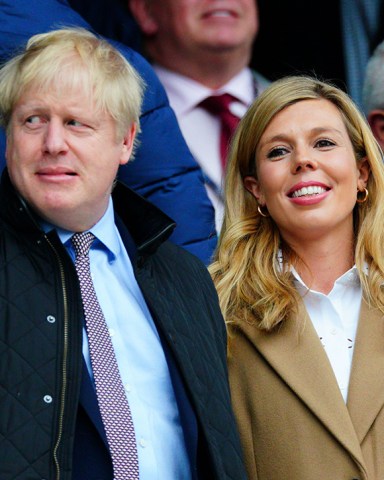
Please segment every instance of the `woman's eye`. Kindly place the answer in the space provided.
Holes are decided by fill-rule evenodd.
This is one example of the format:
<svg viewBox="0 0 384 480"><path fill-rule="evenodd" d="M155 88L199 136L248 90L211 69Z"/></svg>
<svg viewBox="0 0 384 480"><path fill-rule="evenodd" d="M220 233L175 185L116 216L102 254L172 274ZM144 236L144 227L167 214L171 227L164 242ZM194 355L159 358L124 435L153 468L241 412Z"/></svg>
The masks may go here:
<svg viewBox="0 0 384 480"><path fill-rule="evenodd" d="M288 152L287 148L283 147L276 147L274 148L268 152L267 157L268 158L273 159L278 158L283 156Z"/></svg>
<svg viewBox="0 0 384 480"><path fill-rule="evenodd" d="M335 144L332 140L326 139L319 139L321 140L317 140L315 146L320 148L324 148L328 147L335 146Z"/></svg>

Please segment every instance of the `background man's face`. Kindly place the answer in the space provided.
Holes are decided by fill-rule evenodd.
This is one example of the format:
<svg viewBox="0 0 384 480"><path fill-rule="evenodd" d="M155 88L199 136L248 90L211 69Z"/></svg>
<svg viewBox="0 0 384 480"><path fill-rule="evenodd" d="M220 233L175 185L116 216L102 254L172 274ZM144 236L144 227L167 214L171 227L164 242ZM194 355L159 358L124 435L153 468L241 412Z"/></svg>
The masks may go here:
<svg viewBox="0 0 384 480"><path fill-rule="evenodd" d="M150 0L148 4L154 20L157 24L157 39L159 43L165 40L176 42L181 48L198 51L204 49L222 51L245 47L250 49L258 29L258 14L255 0L164 0L160 1Z"/></svg>

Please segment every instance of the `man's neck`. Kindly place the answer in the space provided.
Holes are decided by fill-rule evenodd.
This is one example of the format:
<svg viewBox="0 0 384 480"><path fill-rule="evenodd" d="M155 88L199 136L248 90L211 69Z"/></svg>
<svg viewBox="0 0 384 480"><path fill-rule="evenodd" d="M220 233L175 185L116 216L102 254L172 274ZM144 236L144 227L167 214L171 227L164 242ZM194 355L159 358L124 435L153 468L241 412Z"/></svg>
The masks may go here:
<svg viewBox="0 0 384 480"><path fill-rule="evenodd" d="M211 89L218 89L227 83L239 73L243 69L248 66L249 58L243 55L234 54L232 51L219 53L215 52L206 52L197 62L194 58L177 55L164 55L154 49L149 52L151 60L161 66L169 70L189 78Z"/></svg>

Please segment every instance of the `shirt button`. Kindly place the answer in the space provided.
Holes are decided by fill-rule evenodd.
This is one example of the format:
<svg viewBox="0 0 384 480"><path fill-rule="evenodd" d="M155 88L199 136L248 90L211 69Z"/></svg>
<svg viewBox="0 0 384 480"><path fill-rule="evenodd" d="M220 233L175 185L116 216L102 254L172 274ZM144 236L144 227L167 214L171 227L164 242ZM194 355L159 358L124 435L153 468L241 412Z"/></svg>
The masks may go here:
<svg viewBox="0 0 384 480"><path fill-rule="evenodd" d="M127 384L124 385L125 389L128 393L131 392L131 385L127 383Z"/></svg>
<svg viewBox="0 0 384 480"><path fill-rule="evenodd" d="M140 439L139 443L142 448L145 448L146 446L146 442L143 438L141 439Z"/></svg>
<svg viewBox="0 0 384 480"><path fill-rule="evenodd" d="M110 328L109 331L108 329L110 337L112 337L116 334L115 333L114 329Z"/></svg>
<svg viewBox="0 0 384 480"><path fill-rule="evenodd" d="M335 328L331 329L330 333L333 335L336 335L337 334L337 330L338 329Z"/></svg>

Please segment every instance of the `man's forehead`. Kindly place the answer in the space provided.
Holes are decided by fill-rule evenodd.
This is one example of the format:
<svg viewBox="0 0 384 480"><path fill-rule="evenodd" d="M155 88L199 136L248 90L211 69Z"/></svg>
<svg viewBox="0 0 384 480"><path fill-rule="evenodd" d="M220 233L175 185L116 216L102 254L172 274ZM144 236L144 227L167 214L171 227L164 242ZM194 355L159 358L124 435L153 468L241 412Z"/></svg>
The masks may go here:
<svg viewBox="0 0 384 480"><path fill-rule="evenodd" d="M12 113L12 117L19 118L25 115L42 115L68 117L84 121L92 119L94 120L104 118L104 114L110 117L106 112L102 112L97 104L87 92L71 90L62 90L54 89L50 90L38 89L30 89L23 93L14 106Z"/></svg>
<svg viewBox="0 0 384 480"><path fill-rule="evenodd" d="M82 82L66 82L68 81L59 79L51 79L50 81L42 80L41 81L37 80L29 84L20 91L16 104L29 103L34 102L37 104L43 104L58 100L64 100L69 103L73 99L80 104L85 104L90 108L94 107L93 85Z"/></svg>

